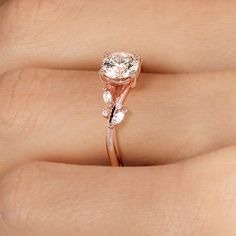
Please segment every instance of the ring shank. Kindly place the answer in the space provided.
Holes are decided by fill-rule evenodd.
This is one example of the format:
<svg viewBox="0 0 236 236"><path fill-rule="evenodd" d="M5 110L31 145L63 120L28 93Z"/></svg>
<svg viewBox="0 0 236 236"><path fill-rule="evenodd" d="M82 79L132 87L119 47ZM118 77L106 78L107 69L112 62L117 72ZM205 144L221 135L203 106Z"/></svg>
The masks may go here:
<svg viewBox="0 0 236 236"><path fill-rule="evenodd" d="M122 159L120 155L117 141L116 130L115 126L113 127L109 127L107 128L106 141L106 145L108 157L110 162L111 166L124 166Z"/></svg>
<svg viewBox="0 0 236 236"><path fill-rule="evenodd" d="M106 146L108 158L110 162L111 166L124 166L124 164L122 160L122 158L119 152L118 141L117 143L116 127L114 126L109 126L108 124L106 139ZM121 94L120 95L118 100L116 101L120 104L124 104L123 103L127 96L130 90L130 85L126 86L124 86ZM110 119L110 121L112 117L111 115Z"/></svg>

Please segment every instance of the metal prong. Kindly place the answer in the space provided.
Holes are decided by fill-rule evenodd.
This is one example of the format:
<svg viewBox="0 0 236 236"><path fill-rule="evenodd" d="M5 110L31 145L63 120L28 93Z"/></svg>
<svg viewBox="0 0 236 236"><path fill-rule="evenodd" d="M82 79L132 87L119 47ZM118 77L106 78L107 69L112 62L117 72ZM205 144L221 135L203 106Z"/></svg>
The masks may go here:
<svg viewBox="0 0 236 236"><path fill-rule="evenodd" d="M104 58L109 57L110 57L112 53L110 51L106 51L104 54Z"/></svg>
<svg viewBox="0 0 236 236"><path fill-rule="evenodd" d="M136 86L137 76L136 74L132 74L130 77L131 81L131 85L130 83L131 88L134 88Z"/></svg>
<svg viewBox="0 0 236 236"><path fill-rule="evenodd" d="M137 54L134 54L134 56L141 64L141 56Z"/></svg>
<svg viewBox="0 0 236 236"><path fill-rule="evenodd" d="M99 70L99 75L102 80L104 77L104 73L102 69Z"/></svg>

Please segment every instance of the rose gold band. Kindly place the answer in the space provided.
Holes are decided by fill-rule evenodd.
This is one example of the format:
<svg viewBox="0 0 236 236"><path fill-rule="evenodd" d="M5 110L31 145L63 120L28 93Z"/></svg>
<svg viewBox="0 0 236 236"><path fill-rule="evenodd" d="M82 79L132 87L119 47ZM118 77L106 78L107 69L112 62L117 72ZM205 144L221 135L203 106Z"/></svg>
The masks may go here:
<svg viewBox="0 0 236 236"><path fill-rule="evenodd" d="M127 111L127 109L123 104L131 88L134 88L141 69L141 60L139 56L134 55L126 53L106 53L105 56L102 68L100 71L100 78L105 84L103 96L104 102L106 103L106 107L102 113L104 117L108 119L108 124L106 136L106 147L108 158L110 162L111 166L124 166L123 160L120 155L117 138L116 131L116 126L123 121L124 118ZM135 68L132 71L132 66ZM130 69L131 73L128 73ZM113 77L109 77L110 74Z"/></svg>
<svg viewBox="0 0 236 236"><path fill-rule="evenodd" d="M110 162L111 166L124 166L123 161L120 155L118 146L116 132L116 128L114 127L112 128L108 127L107 129L106 142L106 146L108 158Z"/></svg>
<svg viewBox="0 0 236 236"><path fill-rule="evenodd" d="M124 166L123 161L120 155L119 149L116 132L116 126L111 125L111 121L113 117L114 111L110 116L109 118L107 132L106 138L106 142L107 154L111 165L114 166ZM118 100L116 100L116 104L113 106L112 110L115 111L116 109L117 104L121 105L122 106L124 101L128 94L130 89L130 85L128 85L123 88L118 88L122 91L123 91ZM114 92L113 97L115 97L116 92L115 90L119 87L115 87L112 89Z"/></svg>

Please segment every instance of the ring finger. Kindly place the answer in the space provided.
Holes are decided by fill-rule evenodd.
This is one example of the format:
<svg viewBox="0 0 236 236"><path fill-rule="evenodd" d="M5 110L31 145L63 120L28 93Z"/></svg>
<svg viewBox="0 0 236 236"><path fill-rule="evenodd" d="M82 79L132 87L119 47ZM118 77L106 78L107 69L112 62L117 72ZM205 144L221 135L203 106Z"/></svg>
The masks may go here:
<svg viewBox="0 0 236 236"><path fill-rule="evenodd" d="M104 140L106 121L100 116L100 112L104 106L101 96L102 92L97 72L60 71L41 69L27 69L10 72L0 78L0 153L0 164L2 171L11 165L25 161L36 160L50 160L58 162L64 162L86 164L106 164ZM124 122L119 128L119 142L124 160L127 165L147 165L168 163L234 144L236 137L236 89L235 72L221 72L191 75L172 75L142 74L138 82L138 86L133 90L127 100L127 105L129 112Z"/></svg>

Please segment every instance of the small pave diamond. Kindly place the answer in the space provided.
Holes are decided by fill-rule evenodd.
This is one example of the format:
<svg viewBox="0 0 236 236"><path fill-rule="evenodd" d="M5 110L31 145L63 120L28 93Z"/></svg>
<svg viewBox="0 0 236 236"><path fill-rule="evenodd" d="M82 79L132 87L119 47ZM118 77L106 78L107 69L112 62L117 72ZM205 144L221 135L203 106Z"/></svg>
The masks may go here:
<svg viewBox="0 0 236 236"><path fill-rule="evenodd" d="M106 104L110 104L112 101L112 96L110 92L110 91L107 90L103 92L103 99Z"/></svg>
<svg viewBox="0 0 236 236"><path fill-rule="evenodd" d="M116 80L125 79L135 74L139 71L140 65L140 61L138 57L132 54L123 52L119 52L121 53L107 53L105 58L103 59L102 64L102 71L106 77Z"/></svg>
<svg viewBox="0 0 236 236"><path fill-rule="evenodd" d="M102 114L103 117L108 118L110 113L107 109L104 109L101 114Z"/></svg>
<svg viewBox="0 0 236 236"><path fill-rule="evenodd" d="M129 112L128 111L127 107L123 106L122 111L125 113Z"/></svg>
<svg viewBox="0 0 236 236"><path fill-rule="evenodd" d="M115 106L116 104L116 109L120 109L124 106L118 101L116 101Z"/></svg>

